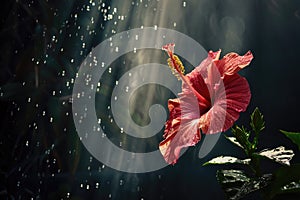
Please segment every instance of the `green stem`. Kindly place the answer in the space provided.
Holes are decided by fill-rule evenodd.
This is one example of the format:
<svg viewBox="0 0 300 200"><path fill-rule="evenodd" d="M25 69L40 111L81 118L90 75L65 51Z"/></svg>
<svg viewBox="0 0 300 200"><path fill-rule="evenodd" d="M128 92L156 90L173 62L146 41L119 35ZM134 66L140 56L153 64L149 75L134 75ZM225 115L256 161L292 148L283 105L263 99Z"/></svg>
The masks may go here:
<svg viewBox="0 0 300 200"><path fill-rule="evenodd" d="M256 157L252 155L251 158L251 163L250 163L252 170L253 170L256 177L260 177L261 175L260 162L259 158Z"/></svg>

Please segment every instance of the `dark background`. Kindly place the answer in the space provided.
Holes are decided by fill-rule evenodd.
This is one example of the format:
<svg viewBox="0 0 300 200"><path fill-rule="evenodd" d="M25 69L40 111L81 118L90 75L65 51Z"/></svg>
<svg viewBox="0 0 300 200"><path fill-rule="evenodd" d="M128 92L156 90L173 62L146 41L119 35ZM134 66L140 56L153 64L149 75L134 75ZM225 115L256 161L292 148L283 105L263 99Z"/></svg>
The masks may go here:
<svg viewBox="0 0 300 200"><path fill-rule="evenodd" d="M93 48L113 34L133 28L156 26L177 30L195 39L207 50L215 50L222 49L222 56L231 51L243 54L249 49L254 53L254 60L241 74L247 78L251 88L252 98L247 112L243 113L237 124L248 124L250 114L257 105L263 113L266 120L266 129L260 138L260 149L283 145L297 152L293 162L299 162L299 156L296 147L277 130L299 131L299 84L298 79L300 71L299 61L300 49L300 2L296 0L253 0L241 1L233 0L219 1L215 0L183 1L160 0L126 1L117 0L107 1L30 1L18 0L2 2L1 9L0 40L1 44L0 67L1 157L0 197L11 199L146 199L223 199L224 195L215 177L216 170L222 168L217 166L201 167L203 163L211 158L223 154L243 157L240 150L221 137L213 151L201 161L197 156L201 144L191 148L183 155L175 166L169 166L161 170L145 174L131 174L119 172L104 165L92 157L86 150L78 138L73 121L70 97L75 77L81 63ZM148 58L135 60L134 56L130 55L121 58L112 65L112 73L106 72L100 81L101 85L97 103L97 115L103 119L102 126L107 126L113 141L118 143L118 129L113 125L109 125L110 114L107 108L114 83L126 69L150 60L147 50L136 53L139 58ZM167 99L175 96L168 93L166 88L153 85L149 85L137 92L136 97L143 97L144 93L154 87L158 95L151 98L150 102L159 102L166 107ZM143 125L149 122L147 107L137 104L131 110L134 120ZM161 133L157 138L148 149L155 149L161 139ZM264 165L266 172L273 170L273 165ZM164 63L166 58L162 51L159 60ZM120 67L124 60L130 60L125 68ZM128 138L127 145L133 147Z"/></svg>

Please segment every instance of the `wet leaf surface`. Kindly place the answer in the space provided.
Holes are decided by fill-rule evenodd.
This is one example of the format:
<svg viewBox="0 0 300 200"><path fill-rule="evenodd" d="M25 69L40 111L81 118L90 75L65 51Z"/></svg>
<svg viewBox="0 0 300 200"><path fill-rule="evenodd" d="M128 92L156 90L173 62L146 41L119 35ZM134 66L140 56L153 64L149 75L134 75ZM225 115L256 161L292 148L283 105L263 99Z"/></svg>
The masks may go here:
<svg viewBox="0 0 300 200"><path fill-rule="evenodd" d="M216 164L248 164L250 163L250 159L246 159L242 160L231 156L220 156L215 158L214 158L211 160L203 164L205 167L205 165Z"/></svg>
<svg viewBox="0 0 300 200"><path fill-rule="evenodd" d="M285 147L281 146L270 150L266 149L258 153L255 153L256 156L259 156L267 158L283 165L287 165L288 166L290 165L290 161L293 157L295 155L292 150L286 150Z"/></svg>

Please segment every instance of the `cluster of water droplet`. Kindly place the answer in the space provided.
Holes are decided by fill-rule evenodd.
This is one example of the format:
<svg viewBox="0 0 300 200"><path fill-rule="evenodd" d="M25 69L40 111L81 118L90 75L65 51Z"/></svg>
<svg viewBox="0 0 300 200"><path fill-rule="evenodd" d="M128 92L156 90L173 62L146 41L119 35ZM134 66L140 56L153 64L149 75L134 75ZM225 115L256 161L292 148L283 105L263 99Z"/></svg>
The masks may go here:
<svg viewBox="0 0 300 200"><path fill-rule="evenodd" d="M65 189L61 189L62 193L60 197L64 199L72 198L73 194L77 189L89 191L104 188L109 191L107 197L113 199L117 189L122 187L130 181L131 176L118 179L118 186L109 186L112 182L116 182L112 173L104 174L105 165L100 164L91 157L87 160L83 157L89 154L80 146L71 118L72 90L80 64L94 46L103 40L120 31L136 27L152 26L157 30L159 20L151 21L151 18L147 18L143 21L139 17L143 15L144 11L154 17L158 12L162 13L161 9L162 1L139 0L130 2L122 1L109 2L100 0L90 0L86 3L65 2L55 3L46 0L39 4L33 1L26 3L16 0L16 4L22 4L24 9L16 10L14 15L22 21L27 21L23 14L19 14L25 11L40 13L33 19L35 28L29 35L26 41L16 47L13 52L18 57L23 53L28 45L37 46L38 50L30 53L30 63L21 63L21 68L25 68L24 64L32 67L28 77L20 77L21 82L14 83L13 87L26 91L11 101L9 113L15 127L20 125L20 120L24 122L26 129L22 129L22 137L17 137L23 144L17 143L14 149L19 151L24 147L21 158L14 154L14 160L18 161L13 172L19 174L18 179L14 184L18 190L30 183L30 179L34 179L37 183L28 194L33 198L41 197L43 192L47 191L47 185L68 177L76 177L83 173L84 178L78 178L74 183L68 182L69 186ZM99 80L97 85L90 84L91 89L96 88L96 93L102 96L105 85ZM10 91L0 86L0 99L10 99ZM143 200L143 191L137 180L132 186ZM100 65L104 68L106 64L94 58L93 62L95 66ZM107 75L114 76L114 68L108 67ZM104 121L99 117L98 123L105 129ZM87 75L85 84L89 85L91 77ZM176 27L178 22L172 21L170 27ZM180 4L182 8L186 7L187 3L185 1ZM112 124L113 117L110 115L106 116ZM127 86L124 91L128 93L131 87ZM125 142L119 141L119 147L123 146ZM105 106L110 113L110 105ZM124 134L124 130L120 126L120 132ZM43 13L42 8L46 8L47 12ZM111 86L118 85L116 80ZM119 97L115 96L113 100L117 101ZM115 52L120 51L116 45ZM77 97L85 94L79 93ZM137 53L136 48L132 53ZM2 146L6 141L1 141ZM140 40L137 34L136 40ZM132 78L130 72L128 78ZM125 60L122 64L126 66Z"/></svg>

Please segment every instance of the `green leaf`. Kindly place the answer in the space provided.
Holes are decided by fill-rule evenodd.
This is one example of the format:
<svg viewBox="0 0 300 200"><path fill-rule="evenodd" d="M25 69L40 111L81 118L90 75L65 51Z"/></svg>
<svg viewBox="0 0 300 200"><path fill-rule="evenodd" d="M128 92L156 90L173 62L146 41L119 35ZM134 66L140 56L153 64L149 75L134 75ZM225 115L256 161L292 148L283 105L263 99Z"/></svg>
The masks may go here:
<svg viewBox="0 0 300 200"><path fill-rule="evenodd" d="M282 130L280 130L280 132L287 136L289 139L297 145L299 150L300 150L300 133L296 132L289 132Z"/></svg>
<svg viewBox="0 0 300 200"><path fill-rule="evenodd" d="M250 180L244 172L245 171L239 170L218 170L217 173L217 178L220 183L224 184L238 182L243 182L241 183L248 182Z"/></svg>
<svg viewBox="0 0 300 200"><path fill-rule="evenodd" d="M264 157L274 161L281 164L289 166L290 165L290 161L293 157L295 155L292 150L286 150L285 147L281 146L270 150L266 149L258 153L254 153L254 155L261 157Z"/></svg>
<svg viewBox="0 0 300 200"><path fill-rule="evenodd" d="M241 148L245 148L237 141L236 137L231 137L225 136L225 138L232 142L234 144L240 147Z"/></svg>
<svg viewBox="0 0 300 200"><path fill-rule="evenodd" d="M214 164L249 164L251 160L249 159L242 160L234 157L228 156L221 156L214 158L211 160L203 164L203 166Z"/></svg>
<svg viewBox="0 0 300 200"><path fill-rule="evenodd" d="M251 192L257 191L263 188L264 188L269 185L272 179L272 174L264 174L264 175L258 178L252 179L249 181L244 183L235 196L230 199L240 199L244 197L248 194L253 193Z"/></svg>
<svg viewBox="0 0 300 200"><path fill-rule="evenodd" d="M285 185L282 187L281 188L281 193L300 193L300 180L296 182L294 181L290 182L289 184Z"/></svg>
<svg viewBox="0 0 300 200"><path fill-rule="evenodd" d="M243 126L242 128L236 125L234 126L233 126L231 130L232 130L232 132L235 137L237 142L241 145L242 145L243 148L248 156L249 156L249 154L252 148L252 144L250 143L248 139L250 134Z"/></svg>
<svg viewBox="0 0 300 200"><path fill-rule="evenodd" d="M265 187L270 184L270 180L272 179L272 175L271 174L267 174L262 176L258 178L252 179L247 176L243 171L239 170L221 170L217 171L217 177L218 181L221 185L226 194L229 199L234 199L234 200L243 198L244 197L250 193L261 189Z"/></svg>
<svg viewBox="0 0 300 200"><path fill-rule="evenodd" d="M273 176L273 180L271 184L266 188L266 193L267 197L272 198L279 194L296 193L299 195L300 191L300 182L299 184L300 178L300 164L296 164L291 166L286 167L282 167L275 171L274 175ZM280 196L283 197L283 195Z"/></svg>
<svg viewBox="0 0 300 200"><path fill-rule="evenodd" d="M256 134L257 136L265 127L265 121L264 121L262 113L261 113L257 107L256 107L254 111L253 112L250 117L251 117L250 125L253 130Z"/></svg>
<svg viewBox="0 0 300 200"><path fill-rule="evenodd" d="M228 198L233 198L238 192L241 186L242 185L250 180L244 172L245 171L239 170L218 170L216 175L217 177L218 182L220 183Z"/></svg>

